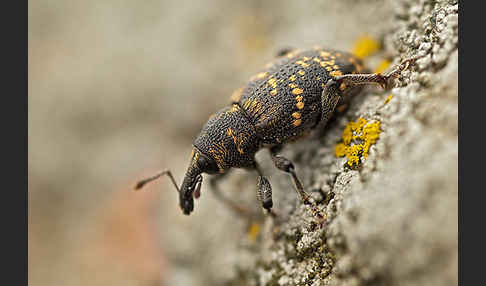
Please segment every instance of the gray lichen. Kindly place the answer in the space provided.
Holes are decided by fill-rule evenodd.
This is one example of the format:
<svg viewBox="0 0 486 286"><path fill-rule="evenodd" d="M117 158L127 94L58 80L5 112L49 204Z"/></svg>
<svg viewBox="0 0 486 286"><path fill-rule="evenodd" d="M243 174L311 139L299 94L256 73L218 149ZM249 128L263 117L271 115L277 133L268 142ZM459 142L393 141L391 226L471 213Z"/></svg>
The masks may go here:
<svg viewBox="0 0 486 286"><path fill-rule="evenodd" d="M309 208L299 203L295 196L288 195L292 186L281 179L277 184L284 194L275 194L280 202L277 219L267 218L260 236L262 242L253 253L259 262L242 270L246 274L232 280L248 285L457 285L457 129L458 1L394 1L394 16L389 30L383 32L385 52L394 55L395 63L412 55L426 55L400 77L391 93L393 97L388 103L384 103L387 94L371 89L354 103L345 115L330 124L325 131L304 142L294 144L284 150L285 155L294 160L299 174L327 219L322 227L316 224ZM378 141L370 150L370 155L356 171L345 167L345 159L335 157L334 148L346 123L359 117L380 121L382 132Z"/></svg>

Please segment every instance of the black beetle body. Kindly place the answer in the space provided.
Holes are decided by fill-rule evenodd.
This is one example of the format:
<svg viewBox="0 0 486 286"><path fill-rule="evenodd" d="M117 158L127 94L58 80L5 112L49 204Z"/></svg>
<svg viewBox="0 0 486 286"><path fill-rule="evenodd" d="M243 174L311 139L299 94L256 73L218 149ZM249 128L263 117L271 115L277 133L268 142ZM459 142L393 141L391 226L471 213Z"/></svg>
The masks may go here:
<svg viewBox="0 0 486 286"><path fill-rule="evenodd" d="M215 173L214 163L212 170L206 170L197 166L196 162L202 155L216 163L219 173L223 173L232 168L253 168L256 164L254 158L256 152L263 147L268 147L284 144L289 141L297 139L306 134L320 122L329 118L334 108L331 101L322 109L322 93L327 82L334 76L361 72L363 68L360 60L346 53L315 48L307 51L292 51L280 57L274 62L268 65L264 70L252 77L246 85L233 93L231 105L223 108L211 116L194 142L193 163L189 166L188 173L192 177L199 172ZM344 84L339 90L341 97L346 93L356 92L359 86L348 88ZM192 200L191 196L181 188L181 206L184 210L184 200Z"/></svg>
<svg viewBox="0 0 486 286"><path fill-rule="evenodd" d="M195 140L190 164L179 191L170 171L166 170L155 176L138 183L136 189L140 188L147 182L166 174L170 176L179 193L181 209L188 215L193 209L193 197L199 197L202 180L201 173L214 174L222 174L231 168L239 168L256 169L260 176L259 183L258 198L264 198L261 205L268 210L272 207L271 196L271 186L255 162L255 152L264 147L270 148L272 158L277 168L291 175L303 203L309 203L308 196L297 177L292 163L287 159L276 154L277 148L288 142L301 138L317 126L324 126L332 114L339 100L345 99L361 90L361 85L373 83L386 87L389 79L395 77L415 59L407 59L387 75L369 74L359 59L347 53L315 47L309 50L296 50L287 52L271 63L266 65L264 70L253 76L245 86L235 91L231 97L232 103L211 116Z"/></svg>
<svg viewBox="0 0 486 286"><path fill-rule="evenodd" d="M282 144L300 137L318 124L322 118L328 118L331 107L326 108L326 114L322 114L321 99L324 86L333 74L338 75L359 72L362 68L361 61L348 54L324 51L320 49L301 52L291 52L280 58L268 68L255 76L242 88L236 91L232 97L232 105L224 108L211 116L194 142L195 148L216 162L221 173L232 167L254 167L254 155L263 146L270 146Z"/></svg>

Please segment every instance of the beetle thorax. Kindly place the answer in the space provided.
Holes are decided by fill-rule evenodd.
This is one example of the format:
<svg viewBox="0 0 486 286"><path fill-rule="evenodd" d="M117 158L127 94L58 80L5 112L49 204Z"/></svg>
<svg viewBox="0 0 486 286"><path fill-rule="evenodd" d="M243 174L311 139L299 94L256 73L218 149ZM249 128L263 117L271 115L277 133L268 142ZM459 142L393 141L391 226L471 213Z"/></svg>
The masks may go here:
<svg viewBox="0 0 486 286"><path fill-rule="evenodd" d="M259 147L259 141L254 126L246 117L242 110L237 104L223 108L209 118L209 119L194 142L194 146L203 153L216 161L221 173L232 167L250 167L254 165L254 156Z"/></svg>

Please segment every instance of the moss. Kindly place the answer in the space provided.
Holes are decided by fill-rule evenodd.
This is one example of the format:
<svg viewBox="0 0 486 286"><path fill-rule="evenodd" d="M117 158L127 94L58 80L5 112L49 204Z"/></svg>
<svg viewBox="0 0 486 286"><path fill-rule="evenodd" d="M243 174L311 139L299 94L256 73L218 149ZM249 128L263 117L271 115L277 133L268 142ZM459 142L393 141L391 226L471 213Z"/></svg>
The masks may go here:
<svg viewBox="0 0 486 286"><path fill-rule="evenodd" d="M346 156L348 159L347 164L351 167L360 165L361 158L367 159L370 147L379 139L380 129L380 121L370 122L363 118L359 118L354 122L352 121L347 124L342 134L342 142L338 143L335 148L335 155L338 157L342 157Z"/></svg>

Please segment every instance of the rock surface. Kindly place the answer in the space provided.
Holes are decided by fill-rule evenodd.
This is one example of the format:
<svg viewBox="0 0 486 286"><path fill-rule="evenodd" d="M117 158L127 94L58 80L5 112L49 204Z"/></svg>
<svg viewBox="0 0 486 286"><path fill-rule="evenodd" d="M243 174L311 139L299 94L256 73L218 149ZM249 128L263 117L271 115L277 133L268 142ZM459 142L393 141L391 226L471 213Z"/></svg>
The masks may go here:
<svg viewBox="0 0 486 286"><path fill-rule="evenodd" d="M325 133L287 148L285 154L294 161L309 190L313 190L320 207L327 217L323 228L315 227L309 208L297 202L295 196L283 192L292 192L290 181L279 180L280 193L274 200L279 201L279 220L267 219L257 247L253 252L257 259L257 263L243 270L244 275L234 280L234 284L247 285L457 285L458 248L457 215L458 181L457 102L458 98L457 7L451 0L431 4L431 1L402 1L396 4L393 24L384 37L390 51L399 51L398 59L413 55L428 55L417 62L418 67L403 73L397 88L391 89L392 99L386 103L384 93L370 92L354 104L344 116L331 124ZM346 159L335 159L334 148L346 123L359 117L381 122L381 137L357 170L347 168Z"/></svg>
<svg viewBox="0 0 486 286"><path fill-rule="evenodd" d="M458 1L405 0L247 1L199 1L187 0L141 1L98 0L74 1L53 0L47 5L42 2L29 2L29 284L38 285L436 285L457 285L458 245L458 51ZM294 162L298 175L327 218L321 228L316 225L308 207L301 204L289 177L275 169L266 150L256 156L272 184L275 218L262 215L261 220L249 222L233 214L214 197L206 180L193 214L184 217L178 206L178 196L168 179L151 184L142 192L134 193L131 188L137 178L170 166L179 183L187 167L192 142L209 115L228 103L230 95L282 48L320 45L351 52L355 40L366 34L379 41L383 48L364 61L373 70L386 57L395 64L412 55L427 55L396 80L396 88L386 92L372 86L353 100L349 108L321 131L306 140L287 145L281 153ZM346 159L335 157L335 149L347 124L360 118L380 123L380 136L358 168L347 168ZM260 211L255 197L257 174L236 170L221 182L224 193L235 201Z"/></svg>

